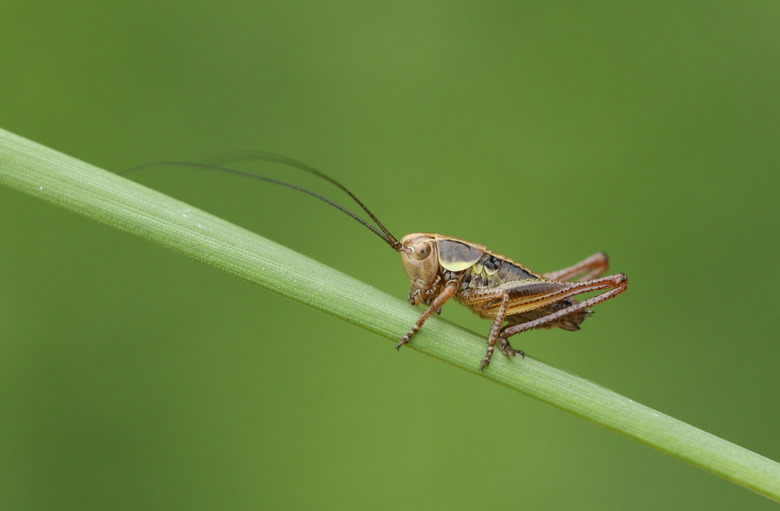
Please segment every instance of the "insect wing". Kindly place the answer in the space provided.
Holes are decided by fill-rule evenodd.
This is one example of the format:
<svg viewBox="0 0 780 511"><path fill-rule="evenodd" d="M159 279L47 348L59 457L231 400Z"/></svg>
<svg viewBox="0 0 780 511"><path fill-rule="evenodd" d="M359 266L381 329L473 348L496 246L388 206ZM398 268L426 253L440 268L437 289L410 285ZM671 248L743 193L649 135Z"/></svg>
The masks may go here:
<svg viewBox="0 0 780 511"><path fill-rule="evenodd" d="M439 264L445 269L454 272L460 272L467 269L479 261L485 253L485 247L453 238L443 237L436 234L436 240L438 251Z"/></svg>

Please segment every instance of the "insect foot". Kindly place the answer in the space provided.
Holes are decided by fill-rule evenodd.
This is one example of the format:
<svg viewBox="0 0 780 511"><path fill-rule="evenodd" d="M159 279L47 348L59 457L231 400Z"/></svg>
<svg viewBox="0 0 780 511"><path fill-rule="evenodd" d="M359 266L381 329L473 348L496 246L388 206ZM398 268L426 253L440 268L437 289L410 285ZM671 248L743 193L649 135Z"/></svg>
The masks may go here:
<svg viewBox="0 0 780 511"><path fill-rule="evenodd" d="M509 357L514 357L517 353L523 358L525 357L525 353L522 349L514 350L511 345L507 339L503 337L500 337L500 341L499 346L501 350L505 355Z"/></svg>
<svg viewBox="0 0 780 511"><path fill-rule="evenodd" d="M525 354L523 350L520 349L516 350L511 347L511 345L507 339L503 337L499 337L499 349L508 357L515 357L518 353L523 358L525 358ZM493 355L494 347L495 346L489 345L485 356L482 360L480 367L481 372L489 365Z"/></svg>
<svg viewBox="0 0 780 511"><path fill-rule="evenodd" d="M483 371L489 364L492 357L493 352L494 348L493 346L488 346L488 348L486 354L481 363L480 367L480 371Z"/></svg>
<svg viewBox="0 0 780 511"><path fill-rule="evenodd" d="M411 333L401 337L400 342L396 345L396 350L400 350L401 347L409 342L411 337Z"/></svg>

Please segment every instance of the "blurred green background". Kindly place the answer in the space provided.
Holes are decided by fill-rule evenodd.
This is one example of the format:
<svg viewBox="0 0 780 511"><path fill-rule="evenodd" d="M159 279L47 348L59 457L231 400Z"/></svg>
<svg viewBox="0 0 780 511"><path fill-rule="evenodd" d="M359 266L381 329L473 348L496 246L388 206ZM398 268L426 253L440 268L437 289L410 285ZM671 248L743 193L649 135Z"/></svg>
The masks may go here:
<svg viewBox="0 0 780 511"><path fill-rule="evenodd" d="M5 0L0 7L0 126L113 172L157 159L197 159L231 149L266 149L299 158L341 179L365 201L397 236L416 231L440 232L476 241L542 272L563 267L601 249L610 253L613 270L629 274L629 292L597 308L581 332L537 331L513 341L527 353L776 460L780 459L776 290L779 257L780 5L776 2L390 2L37 2ZM771 509L774 504L719 478L518 394L381 339L138 239L10 190L0 188L0 497L6 509L478 509ZM184 169L162 169L133 176L136 180L237 223L404 299L408 286L397 256L357 223L309 198L232 177ZM486 334L490 325L452 303L442 316ZM283 169L259 165L258 170L307 185L340 200L336 191Z"/></svg>

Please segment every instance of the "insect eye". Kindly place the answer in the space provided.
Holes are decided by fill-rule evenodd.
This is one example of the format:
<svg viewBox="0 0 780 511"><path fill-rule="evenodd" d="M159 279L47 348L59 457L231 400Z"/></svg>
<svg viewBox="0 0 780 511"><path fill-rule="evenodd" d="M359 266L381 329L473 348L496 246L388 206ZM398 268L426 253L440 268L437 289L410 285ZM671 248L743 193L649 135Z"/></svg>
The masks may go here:
<svg viewBox="0 0 780 511"><path fill-rule="evenodd" d="M415 247L415 259L424 259L428 257L430 253L431 249L430 244L426 242L427 243L422 243Z"/></svg>

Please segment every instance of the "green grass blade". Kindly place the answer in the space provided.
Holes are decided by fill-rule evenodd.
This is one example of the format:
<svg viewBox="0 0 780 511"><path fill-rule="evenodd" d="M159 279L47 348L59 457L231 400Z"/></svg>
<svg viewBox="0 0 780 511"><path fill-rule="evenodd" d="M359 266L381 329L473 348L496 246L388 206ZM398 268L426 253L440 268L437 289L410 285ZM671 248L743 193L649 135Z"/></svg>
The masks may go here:
<svg viewBox="0 0 780 511"><path fill-rule="evenodd" d="M417 318L418 311L370 286L255 234L153 190L0 129L0 183L157 243L272 291L347 321L396 342ZM412 348L560 408L698 466L773 499L780 500L780 464L617 394L596 384L546 365L531 358L510 360L498 355L483 374L477 369L484 352L484 338L436 318L431 318L411 344Z"/></svg>

